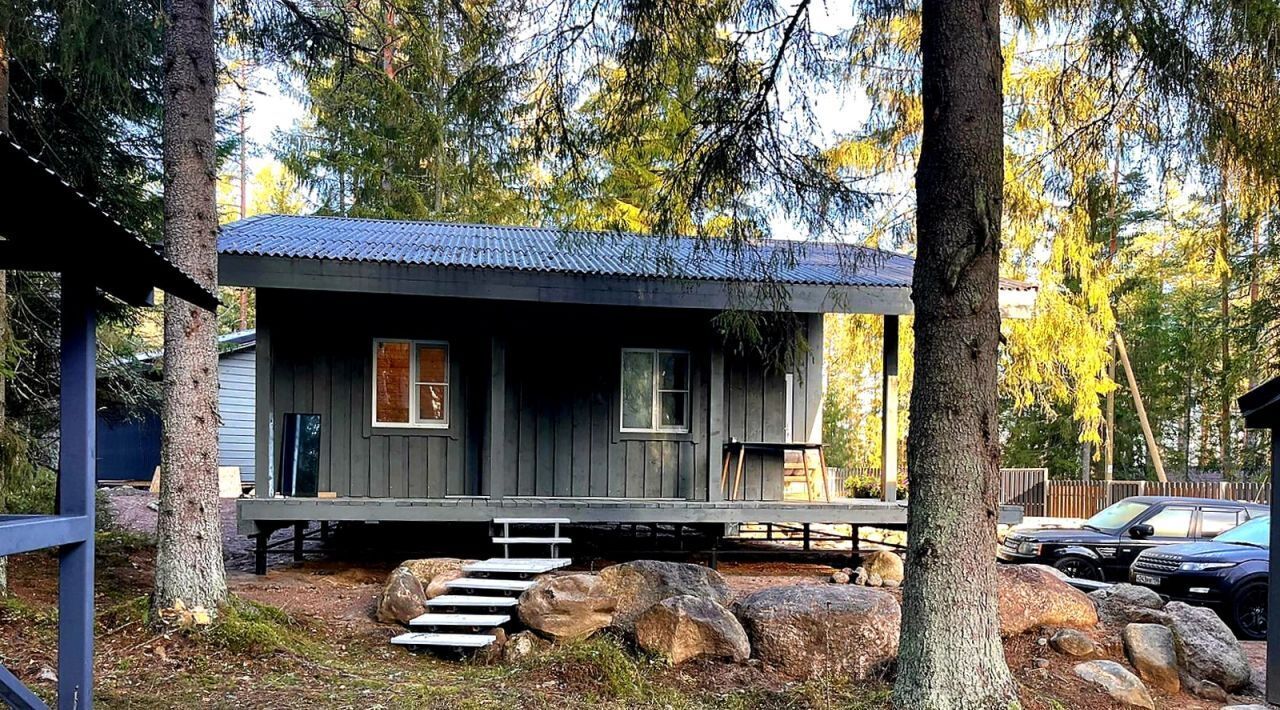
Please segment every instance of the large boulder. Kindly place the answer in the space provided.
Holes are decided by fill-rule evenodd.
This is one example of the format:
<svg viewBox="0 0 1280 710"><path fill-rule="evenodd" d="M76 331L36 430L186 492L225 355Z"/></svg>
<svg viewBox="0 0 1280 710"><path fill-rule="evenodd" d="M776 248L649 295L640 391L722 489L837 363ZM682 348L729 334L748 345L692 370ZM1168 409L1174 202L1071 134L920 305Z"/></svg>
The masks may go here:
<svg viewBox="0 0 1280 710"><path fill-rule="evenodd" d="M863 557L861 566L867 571L868 580L878 575L882 584L891 580L900 584L904 577L904 566L903 559L898 555L888 550L878 550L869 553Z"/></svg>
<svg viewBox="0 0 1280 710"><path fill-rule="evenodd" d="M997 585L1001 637L1007 638L1041 627L1091 629L1098 624L1097 611L1089 598L1056 576L1036 567L1017 565L999 565Z"/></svg>
<svg viewBox="0 0 1280 710"><path fill-rule="evenodd" d="M674 596L687 595L710 600L722 605L727 605L732 596L728 585L719 573L709 568L693 564L665 561L640 560L606 567L601 571L599 577L608 595L617 600L612 625L626 632L633 631L635 619L643 612L658 602Z"/></svg>
<svg viewBox="0 0 1280 710"><path fill-rule="evenodd" d="M1074 667L1074 673L1081 678L1100 687L1119 703L1126 705L1154 710L1154 703L1148 690L1142 682L1119 663L1108 660L1095 660L1081 663Z"/></svg>
<svg viewBox="0 0 1280 710"><path fill-rule="evenodd" d="M750 655L750 645L742 625L732 613L714 601L688 595L682 595L661 600L636 618L634 628L637 645L647 651L663 657L674 665L696 657L726 658L736 662L745 661Z"/></svg>
<svg viewBox="0 0 1280 710"><path fill-rule="evenodd" d="M1165 602L1156 592L1146 587L1124 583L1121 583L1091 592L1088 596L1095 604L1101 621L1107 625L1120 626L1131 623L1164 623L1163 609Z"/></svg>
<svg viewBox="0 0 1280 710"><path fill-rule="evenodd" d="M1137 671L1138 676L1147 683L1171 694L1179 692L1180 683L1177 659L1171 632L1163 624L1133 623L1124 627L1121 636L1126 656Z"/></svg>
<svg viewBox="0 0 1280 710"><path fill-rule="evenodd" d="M1198 681L1211 681L1229 692L1236 692L1248 685L1251 677L1250 666L1239 642L1218 615L1208 608L1191 606L1180 602L1170 602L1164 609L1167 619L1166 624L1171 632L1179 666L1191 678Z"/></svg>
<svg viewBox="0 0 1280 710"><path fill-rule="evenodd" d="M376 601L375 619L382 623L397 623L407 625L409 621L425 612L427 599L422 585L418 579L408 568L401 566L392 571Z"/></svg>
<svg viewBox="0 0 1280 710"><path fill-rule="evenodd" d="M463 577L462 567L474 561L472 560L453 558L424 558L404 561L400 566L407 569L420 581L428 600L448 593L445 584L449 581Z"/></svg>
<svg viewBox="0 0 1280 710"><path fill-rule="evenodd" d="M735 611L746 632L755 656L794 677L805 678L827 675L863 679L877 673L895 658L898 647L901 610L896 599L890 593L853 585L810 585L768 588L747 596L736 605Z"/></svg>
<svg viewBox="0 0 1280 710"><path fill-rule="evenodd" d="M598 576L590 574L569 574L543 577L519 597L517 610L520 619L527 627L556 640L577 640L586 638L596 631L609 625L613 618L616 602Z"/></svg>

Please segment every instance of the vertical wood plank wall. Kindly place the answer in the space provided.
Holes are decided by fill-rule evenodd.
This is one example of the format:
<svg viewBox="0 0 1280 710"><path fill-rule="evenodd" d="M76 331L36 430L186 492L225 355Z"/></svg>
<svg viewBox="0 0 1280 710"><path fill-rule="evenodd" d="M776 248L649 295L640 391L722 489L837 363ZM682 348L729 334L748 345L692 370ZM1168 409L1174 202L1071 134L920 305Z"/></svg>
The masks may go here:
<svg viewBox="0 0 1280 710"><path fill-rule="evenodd" d="M321 414L320 489L342 496L433 498L458 495L591 496L707 499L709 475L717 485L721 450L711 451L708 421L711 349L719 347L708 311L611 308L264 290L259 294L259 331L269 332L269 377L259 383L258 399L271 398L257 418L258 461L278 470L284 417L288 412ZM371 427L371 356L373 337L447 340L450 344L449 430ZM626 347L690 350L690 432L681 434L619 432L621 348ZM786 380L743 357L724 355L723 438L782 441L786 427ZM491 491L481 478L490 394L490 352L495 333L506 340L505 459L504 491ZM793 438L806 440L820 433L822 318L813 315L805 322L813 353L793 379ZM750 455L738 499L777 499L782 497L782 459ZM269 495L263 470L259 470L259 495Z"/></svg>
<svg viewBox="0 0 1280 710"><path fill-rule="evenodd" d="M784 373L770 371L750 358L729 352L725 358L724 412L726 436L744 441L786 441L786 378ZM805 337L810 349L802 363L798 363L792 385L792 440L820 443L823 382L823 320L820 314L805 315ZM777 500L783 498L782 456L749 451L745 463L742 479L733 495L734 499L757 500ZM736 474L730 467L729 486L733 485Z"/></svg>

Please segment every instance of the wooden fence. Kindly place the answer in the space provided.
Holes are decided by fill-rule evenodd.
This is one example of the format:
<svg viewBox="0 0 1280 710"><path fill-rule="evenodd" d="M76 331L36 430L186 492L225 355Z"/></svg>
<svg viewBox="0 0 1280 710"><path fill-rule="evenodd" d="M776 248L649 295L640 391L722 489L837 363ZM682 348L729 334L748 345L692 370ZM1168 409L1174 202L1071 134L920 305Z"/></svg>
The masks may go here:
<svg viewBox="0 0 1280 710"><path fill-rule="evenodd" d="M1001 478L1000 503L1022 506L1026 517L1049 517L1088 518L1104 508L1127 497L1140 495L1196 497L1222 500L1245 501L1267 504L1270 500L1270 483L1185 481L1163 483L1147 481L1119 481L1106 482L1050 481L1046 468L1005 468L1000 470ZM829 470L828 483L832 499L845 497L843 482L848 476L860 474L876 478L880 475L879 469L862 467Z"/></svg>
<svg viewBox="0 0 1280 710"><path fill-rule="evenodd" d="M1087 518L1108 506L1126 497L1142 495L1196 497L1220 500L1247 501L1267 504L1270 500L1270 484L1242 482L1170 482L1164 483L1144 481L1082 482L1058 481L1048 481L1046 485L1046 516L1052 517Z"/></svg>

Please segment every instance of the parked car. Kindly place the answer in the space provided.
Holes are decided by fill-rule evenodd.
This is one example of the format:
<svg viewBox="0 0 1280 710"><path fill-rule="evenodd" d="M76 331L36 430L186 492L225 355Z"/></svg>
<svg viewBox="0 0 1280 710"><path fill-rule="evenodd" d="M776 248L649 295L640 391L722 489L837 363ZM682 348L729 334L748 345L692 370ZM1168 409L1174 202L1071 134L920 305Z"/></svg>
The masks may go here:
<svg viewBox="0 0 1280 710"><path fill-rule="evenodd" d="M998 560L1008 563L1035 563L1051 565L1071 577L1097 581L1126 581L1129 577L1129 567L1140 553L1150 548L1210 539L1251 519L1269 515L1269 509L1266 505L1209 499L1157 496L1137 496L1124 499L1095 514L1078 528L1045 528L1010 532L997 551Z"/></svg>
<svg viewBox="0 0 1280 710"><path fill-rule="evenodd" d="M1151 588L1166 598L1213 608L1242 638L1265 639L1267 628L1270 517L1253 519L1208 541L1168 546L1141 552L1131 566L1130 582Z"/></svg>

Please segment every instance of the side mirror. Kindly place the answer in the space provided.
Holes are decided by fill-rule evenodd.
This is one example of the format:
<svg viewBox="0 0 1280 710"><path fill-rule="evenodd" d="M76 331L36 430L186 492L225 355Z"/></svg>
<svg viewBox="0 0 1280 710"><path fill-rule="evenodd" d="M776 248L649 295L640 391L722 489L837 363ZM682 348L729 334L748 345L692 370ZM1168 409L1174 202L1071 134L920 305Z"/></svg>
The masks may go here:
<svg viewBox="0 0 1280 710"><path fill-rule="evenodd" d="M1130 537L1137 539L1143 539L1154 535L1155 530L1150 524L1139 524L1132 526L1129 530Z"/></svg>

